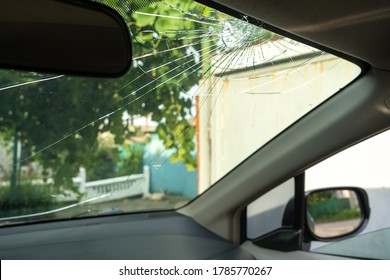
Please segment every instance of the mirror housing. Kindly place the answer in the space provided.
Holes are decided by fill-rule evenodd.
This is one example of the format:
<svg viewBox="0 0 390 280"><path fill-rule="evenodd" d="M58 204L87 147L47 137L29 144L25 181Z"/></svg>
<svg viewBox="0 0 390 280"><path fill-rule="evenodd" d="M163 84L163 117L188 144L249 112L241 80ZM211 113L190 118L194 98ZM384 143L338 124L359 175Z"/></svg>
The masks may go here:
<svg viewBox="0 0 390 280"><path fill-rule="evenodd" d="M333 241L345 238L358 233L365 228L368 221L370 213L369 203L367 194L363 189L355 187L334 187L315 190L306 193L305 208L305 239L320 241Z"/></svg>
<svg viewBox="0 0 390 280"><path fill-rule="evenodd" d="M0 12L0 67L9 69L89 76L108 77L115 77L120 76L127 72L131 64L132 56L130 37L128 29L121 16L115 11L108 7L94 2L77 0L68 1L44 0L5 0L0 3L1 7Z"/></svg>

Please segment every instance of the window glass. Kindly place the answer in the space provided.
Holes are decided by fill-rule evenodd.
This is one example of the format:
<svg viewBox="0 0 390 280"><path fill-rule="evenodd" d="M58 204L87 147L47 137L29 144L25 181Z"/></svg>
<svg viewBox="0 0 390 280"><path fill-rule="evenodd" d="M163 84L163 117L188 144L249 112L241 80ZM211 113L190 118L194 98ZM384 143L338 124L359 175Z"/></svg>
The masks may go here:
<svg viewBox="0 0 390 280"><path fill-rule="evenodd" d="M100 0L122 14L132 36L133 54L132 68L123 77L116 79L104 79L0 70L0 212L2 224L48 219L58 219L149 210L177 208L195 198L250 155L290 125L352 81L360 72L360 68L349 62L314 48L266 30L245 16L237 18L190 0L136 1Z"/></svg>
<svg viewBox="0 0 390 280"><path fill-rule="evenodd" d="M294 198L295 184L294 177L263 195L247 206L247 237L250 239L254 239L284 226L293 226L292 222L294 217L294 209L291 202ZM292 207L286 210L287 205Z"/></svg>

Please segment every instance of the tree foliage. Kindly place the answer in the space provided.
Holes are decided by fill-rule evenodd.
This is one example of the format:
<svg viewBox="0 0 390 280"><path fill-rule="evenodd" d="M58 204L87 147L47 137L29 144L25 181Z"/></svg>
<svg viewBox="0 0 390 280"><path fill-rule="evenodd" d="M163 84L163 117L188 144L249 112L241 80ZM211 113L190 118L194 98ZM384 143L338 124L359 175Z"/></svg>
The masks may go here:
<svg viewBox="0 0 390 280"><path fill-rule="evenodd" d="M99 158L98 150L102 140L98 136L107 131L115 135L115 141L118 145L131 136L128 126L129 120L122 118L126 114L131 116L152 114L152 119L158 123L157 131L166 148L176 150L171 159L184 162L189 169L196 167L196 162L191 153L195 148L194 139L195 129L188 121L193 101L184 94L198 83L202 75L200 70L189 72L183 71L190 68L197 62L187 59L185 63L179 59L188 55L185 48L175 49L188 43L185 37L181 38L174 32L166 32L174 27L169 19L164 17L147 17L134 13L135 6L120 11L129 25L130 31L135 39L133 45L134 67L123 77L116 79L105 79L47 75L10 71L0 71L0 87L5 89L1 91L0 116L0 131L2 138L9 140L17 136L28 156L21 159L21 164L31 161L39 161L45 170L52 170L56 185L71 185L71 178L76 174L81 164L88 170L94 169ZM180 1L175 10L158 3L147 6L143 4L153 2L152 0L139 5L145 13L162 13L173 16L183 7L189 8L189 1ZM187 22L185 27L189 30L195 28L196 22ZM108 1L112 4L126 1ZM148 55L144 60L136 58Z"/></svg>

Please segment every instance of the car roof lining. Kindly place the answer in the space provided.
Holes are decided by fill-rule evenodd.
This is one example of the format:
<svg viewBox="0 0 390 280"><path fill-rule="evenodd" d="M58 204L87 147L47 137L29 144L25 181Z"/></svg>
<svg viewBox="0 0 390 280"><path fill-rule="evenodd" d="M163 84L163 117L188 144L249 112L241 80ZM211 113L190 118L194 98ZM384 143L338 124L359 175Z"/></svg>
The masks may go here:
<svg viewBox="0 0 390 280"><path fill-rule="evenodd" d="M388 44L390 39L388 35L388 26L390 26L390 2L385 0L361 1L362 0L354 1L352 5L350 1L339 1L335 0L323 1L311 1L299 0L295 1L281 0L249 0L245 1L223 0L210 1L204 0L199 1L212 5L215 3L220 4L249 16L282 30L285 30L294 35L322 46L361 60L376 68L386 70L390 70L390 54L387 49Z"/></svg>

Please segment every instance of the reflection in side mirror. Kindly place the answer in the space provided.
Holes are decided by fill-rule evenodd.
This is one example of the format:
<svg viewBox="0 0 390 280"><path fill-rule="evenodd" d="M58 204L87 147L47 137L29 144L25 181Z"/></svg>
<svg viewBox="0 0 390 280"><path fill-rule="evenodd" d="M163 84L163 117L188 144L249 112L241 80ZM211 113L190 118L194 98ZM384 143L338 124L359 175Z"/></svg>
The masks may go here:
<svg viewBox="0 0 390 280"><path fill-rule="evenodd" d="M307 201L306 222L311 234L320 239L328 239L341 237L359 231L368 217L368 202L366 194L363 190L356 188L337 188L335 189L328 189L311 192L307 197Z"/></svg>

